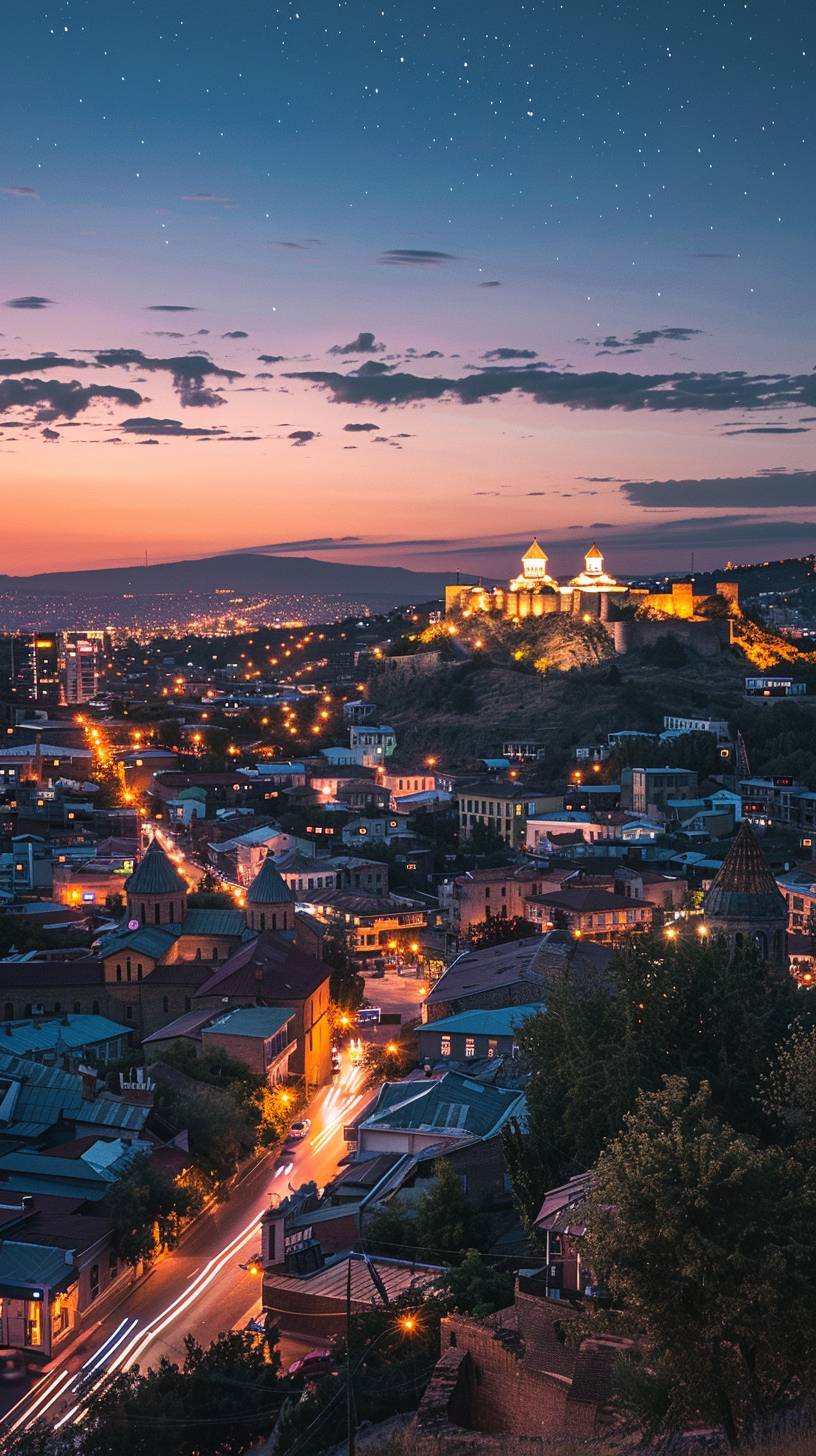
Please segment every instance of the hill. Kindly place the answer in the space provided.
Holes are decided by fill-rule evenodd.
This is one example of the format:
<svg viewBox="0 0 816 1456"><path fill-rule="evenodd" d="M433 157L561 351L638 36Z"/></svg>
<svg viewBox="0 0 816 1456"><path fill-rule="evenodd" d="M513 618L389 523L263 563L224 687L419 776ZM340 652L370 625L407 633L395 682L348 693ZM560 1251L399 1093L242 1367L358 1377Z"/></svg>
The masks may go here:
<svg viewBox="0 0 816 1456"><path fill-rule="evenodd" d="M497 619L481 619L466 630L484 645L475 651L457 635L444 642L451 624L422 635L432 640L416 645L442 651L443 659L436 670L416 676L384 670L373 678L370 690L384 720L393 723L405 762L433 754L444 768L476 767L480 758L498 754L507 740L528 740L542 745L545 755L538 777L563 780L578 743L599 741L614 729L661 731L664 714L715 716L738 722L769 710L748 704L743 695L745 674L756 670L752 657L772 658L774 643L779 643L778 660L790 662L791 644L742 620L737 626L748 653L739 644L703 661L672 638L660 639L652 648L617 657L601 624L559 615L515 628ZM813 671L806 654L799 654L802 668Z"/></svg>
<svg viewBox="0 0 816 1456"><path fill-rule="evenodd" d="M340 596L352 601L376 601L378 605L424 600L439 595L444 577L395 567L326 562L305 556L297 557L235 552L201 559L175 561L145 566L133 566L43 573L27 576L0 575L0 594L22 593L44 595L72 594L92 596L176 594L185 592L208 593L224 588L247 592L261 592L276 596Z"/></svg>

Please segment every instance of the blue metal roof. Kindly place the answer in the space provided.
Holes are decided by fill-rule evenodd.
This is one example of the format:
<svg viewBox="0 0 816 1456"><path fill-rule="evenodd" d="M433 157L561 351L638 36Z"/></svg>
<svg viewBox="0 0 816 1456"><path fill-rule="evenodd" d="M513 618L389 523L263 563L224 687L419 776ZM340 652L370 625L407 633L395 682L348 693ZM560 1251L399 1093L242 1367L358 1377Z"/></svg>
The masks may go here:
<svg viewBox="0 0 816 1456"><path fill-rule="evenodd" d="M6 1023L0 1034L0 1046L2 1050L20 1056L63 1048L68 1051L87 1049L127 1035L127 1027L100 1015L78 1014L54 1018L36 1023L31 1020Z"/></svg>
<svg viewBox="0 0 816 1456"><path fill-rule="evenodd" d="M265 1007L248 1007L234 1009L204 1028L205 1032L216 1032L220 1034L250 1037L265 1038L273 1035L283 1027L295 1014L294 1009Z"/></svg>
<svg viewBox="0 0 816 1456"><path fill-rule="evenodd" d="M542 1004L521 1005L465 1011L423 1024L416 1029L420 1035L430 1032L480 1034L490 1036L511 1036L526 1018L540 1013L546 1009Z"/></svg>

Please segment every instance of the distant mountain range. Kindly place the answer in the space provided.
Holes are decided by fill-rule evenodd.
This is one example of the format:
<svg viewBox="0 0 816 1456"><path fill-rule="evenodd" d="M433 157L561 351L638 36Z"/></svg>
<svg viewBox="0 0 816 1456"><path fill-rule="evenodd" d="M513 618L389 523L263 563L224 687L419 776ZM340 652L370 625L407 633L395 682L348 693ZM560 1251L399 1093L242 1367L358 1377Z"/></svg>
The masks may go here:
<svg viewBox="0 0 816 1456"><path fill-rule="evenodd" d="M272 596L339 597L352 601L396 605L440 596L444 575L414 572L400 567L360 565L323 561L311 558L236 552L200 559L175 561L153 565L49 572L26 576L0 575L0 594L111 596L130 594L142 596L164 593L211 593L222 587L246 593L266 593Z"/></svg>

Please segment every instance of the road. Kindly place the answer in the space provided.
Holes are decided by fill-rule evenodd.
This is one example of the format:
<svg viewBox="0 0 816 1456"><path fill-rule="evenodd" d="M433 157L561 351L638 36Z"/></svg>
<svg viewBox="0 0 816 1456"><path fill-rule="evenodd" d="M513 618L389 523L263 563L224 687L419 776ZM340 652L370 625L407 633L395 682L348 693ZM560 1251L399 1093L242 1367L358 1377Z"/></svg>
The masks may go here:
<svg viewBox="0 0 816 1456"><path fill-rule="evenodd" d="M306 1139L292 1150L265 1159L240 1180L227 1201L198 1219L179 1248L159 1259L148 1276L125 1293L120 1303L51 1363L39 1381L5 1414L3 1432L25 1430L42 1417L58 1427L81 1419L84 1404L115 1370L154 1367L163 1355L177 1362L184 1356L183 1340L189 1331L205 1346L223 1331L243 1327L261 1305L260 1277L240 1268L259 1250L259 1220L274 1195L285 1196L290 1187L313 1179L322 1187L329 1181L346 1150L342 1127L370 1095L363 1090L364 1071L345 1065L333 1085L319 1090L305 1111L313 1123Z"/></svg>

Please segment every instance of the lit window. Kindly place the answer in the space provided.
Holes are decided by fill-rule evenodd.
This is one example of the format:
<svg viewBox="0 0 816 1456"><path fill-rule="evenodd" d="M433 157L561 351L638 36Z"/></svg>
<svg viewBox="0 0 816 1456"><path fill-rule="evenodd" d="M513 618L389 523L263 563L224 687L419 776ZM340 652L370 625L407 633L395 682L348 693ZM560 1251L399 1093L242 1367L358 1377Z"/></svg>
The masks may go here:
<svg viewBox="0 0 816 1456"><path fill-rule="evenodd" d="M440 1055L446 1057L451 1055L451 1039L450 1035L442 1035L440 1042Z"/></svg>
<svg viewBox="0 0 816 1456"><path fill-rule="evenodd" d="M470 1058L475 1057L475 1039L472 1035L465 1038L465 1057Z"/></svg>

